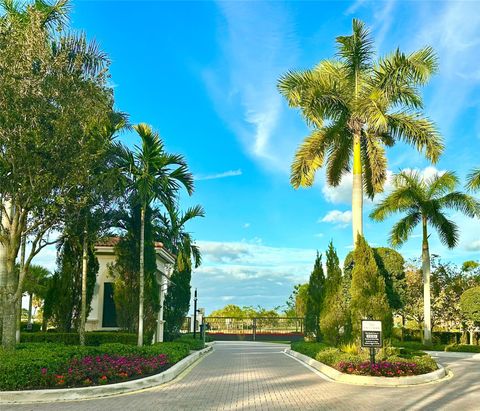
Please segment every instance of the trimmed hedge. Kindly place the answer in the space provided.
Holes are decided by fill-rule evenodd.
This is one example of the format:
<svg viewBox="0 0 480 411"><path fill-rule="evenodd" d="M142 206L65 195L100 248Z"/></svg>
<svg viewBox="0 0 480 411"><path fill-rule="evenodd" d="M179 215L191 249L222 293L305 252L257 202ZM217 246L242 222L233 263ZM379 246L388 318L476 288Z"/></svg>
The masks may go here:
<svg viewBox="0 0 480 411"><path fill-rule="evenodd" d="M318 352L319 352L330 347L324 343L318 342L307 342L300 341L296 342L291 342L291 349L300 353L308 356L314 359Z"/></svg>
<svg viewBox="0 0 480 411"><path fill-rule="evenodd" d="M452 352L463 352L480 353L480 345L474 345L456 344L452 344L445 347L445 351Z"/></svg>
<svg viewBox="0 0 480 411"><path fill-rule="evenodd" d="M200 350L206 347L205 346L205 345L202 338L201 340L200 338L193 339L193 336L189 335L185 335L176 339L175 342L178 342L186 344L189 346L190 350Z"/></svg>
<svg viewBox="0 0 480 411"><path fill-rule="evenodd" d="M151 358L162 354L166 355L168 363L172 365L189 355L190 350L188 345L181 343L160 343L149 346L139 347L117 343L104 344L98 347L90 346L85 347L50 343L22 343L17 346L16 350L10 351L0 349L0 390L19 390L45 388L45 379L42 372L54 372L62 369L74 359L80 359L90 356L100 356L104 354L122 356L141 356L145 358Z"/></svg>
<svg viewBox="0 0 480 411"><path fill-rule="evenodd" d="M38 332L21 333L21 343L56 343L68 345L79 345L79 334L77 333ZM137 338L136 334L119 332L104 332L98 331L96 332L88 332L85 334L86 340L86 345L91 346L98 346L107 343L118 343L130 345L137 345Z"/></svg>

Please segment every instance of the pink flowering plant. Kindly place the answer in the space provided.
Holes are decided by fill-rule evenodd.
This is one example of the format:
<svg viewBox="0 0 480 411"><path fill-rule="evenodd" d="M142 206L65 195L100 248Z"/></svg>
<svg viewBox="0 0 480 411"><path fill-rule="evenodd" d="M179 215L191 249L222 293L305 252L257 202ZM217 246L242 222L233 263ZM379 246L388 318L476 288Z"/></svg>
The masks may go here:
<svg viewBox="0 0 480 411"><path fill-rule="evenodd" d="M417 375L422 373L422 369L415 362L403 362L379 361L372 365L369 360L357 363L345 361L342 361L337 364L335 368L342 372L350 374L387 377L396 377Z"/></svg>
<svg viewBox="0 0 480 411"><path fill-rule="evenodd" d="M147 358L135 355L131 356L112 355L105 354L94 356L88 356L81 358L74 358L66 364L58 369L52 370L42 369L43 385L47 387L70 387L96 385L101 385L139 378L157 373L162 371L169 367L169 363L165 354L162 354Z"/></svg>

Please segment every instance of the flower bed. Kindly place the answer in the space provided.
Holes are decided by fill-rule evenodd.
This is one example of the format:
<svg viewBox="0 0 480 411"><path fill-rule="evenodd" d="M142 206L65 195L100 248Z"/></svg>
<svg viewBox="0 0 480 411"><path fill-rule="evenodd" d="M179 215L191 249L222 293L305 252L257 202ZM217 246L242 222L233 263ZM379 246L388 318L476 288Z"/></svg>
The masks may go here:
<svg viewBox="0 0 480 411"><path fill-rule="evenodd" d="M0 349L0 391L71 387L78 387L114 383L143 377L161 372L168 368L187 356L190 350L188 345L180 343L161 343L143 347L137 347L115 343L102 345L98 347L84 347L42 343L33 344L20 344L15 351L4 351Z"/></svg>
<svg viewBox="0 0 480 411"><path fill-rule="evenodd" d="M404 349L402 350L393 347L382 349L377 355L377 364L370 366L369 356L368 351L362 350L358 348L358 352L347 352L339 348L329 346L322 343L291 343L292 350L296 351L315 359L320 362L336 369L341 372L349 374L389 377L399 377L425 374L436 370L438 367L435 361L430 356L423 352Z"/></svg>
<svg viewBox="0 0 480 411"><path fill-rule="evenodd" d="M409 376L422 374L421 369L416 363L410 362L401 362L379 361L372 365L370 361L366 361L358 363L341 361L334 367L340 371L349 374L375 376L392 377Z"/></svg>

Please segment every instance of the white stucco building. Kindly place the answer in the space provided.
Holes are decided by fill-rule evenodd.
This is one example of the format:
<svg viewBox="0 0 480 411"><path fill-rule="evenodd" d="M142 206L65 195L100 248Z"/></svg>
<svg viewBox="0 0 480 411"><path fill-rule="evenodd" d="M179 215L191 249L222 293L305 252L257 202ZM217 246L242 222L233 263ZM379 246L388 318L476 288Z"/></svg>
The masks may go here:
<svg viewBox="0 0 480 411"><path fill-rule="evenodd" d="M114 300L113 301L114 287L114 280L110 275L109 266L115 262L114 246L121 240L117 237L110 237L97 243L95 247L99 268L94 289L91 305L91 310L86 323L86 331L109 330L118 330ZM163 330L164 326L163 313L164 298L168 287L168 280L171 275L175 261L175 257L165 249L162 243L155 243L157 270L157 282L159 287L160 303L161 308L158 314L157 327L157 331L154 339L158 342L163 341Z"/></svg>

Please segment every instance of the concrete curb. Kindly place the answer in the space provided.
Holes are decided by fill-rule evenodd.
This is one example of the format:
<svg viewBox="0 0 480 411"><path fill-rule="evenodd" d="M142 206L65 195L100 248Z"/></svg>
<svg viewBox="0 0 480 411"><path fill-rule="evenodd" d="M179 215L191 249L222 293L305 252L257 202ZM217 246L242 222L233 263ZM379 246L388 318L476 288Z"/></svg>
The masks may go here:
<svg viewBox="0 0 480 411"><path fill-rule="evenodd" d="M285 353L297 359L322 373L333 381L355 385L386 387L391 387L419 385L439 381L448 375L444 367L438 364L439 369L429 373L421 375L400 377L385 377L363 376L345 374L312 358L290 349L286 349Z"/></svg>
<svg viewBox="0 0 480 411"><path fill-rule="evenodd" d="M213 344L209 344L206 348L192 353L162 373L156 374L145 378L113 384L98 386L75 388L52 389L38 390L12 391L0 391L0 404L11 403L29 403L46 402L69 401L89 399L121 394L140 390L157 386L168 382L174 379L194 363L213 349Z"/></svg>

